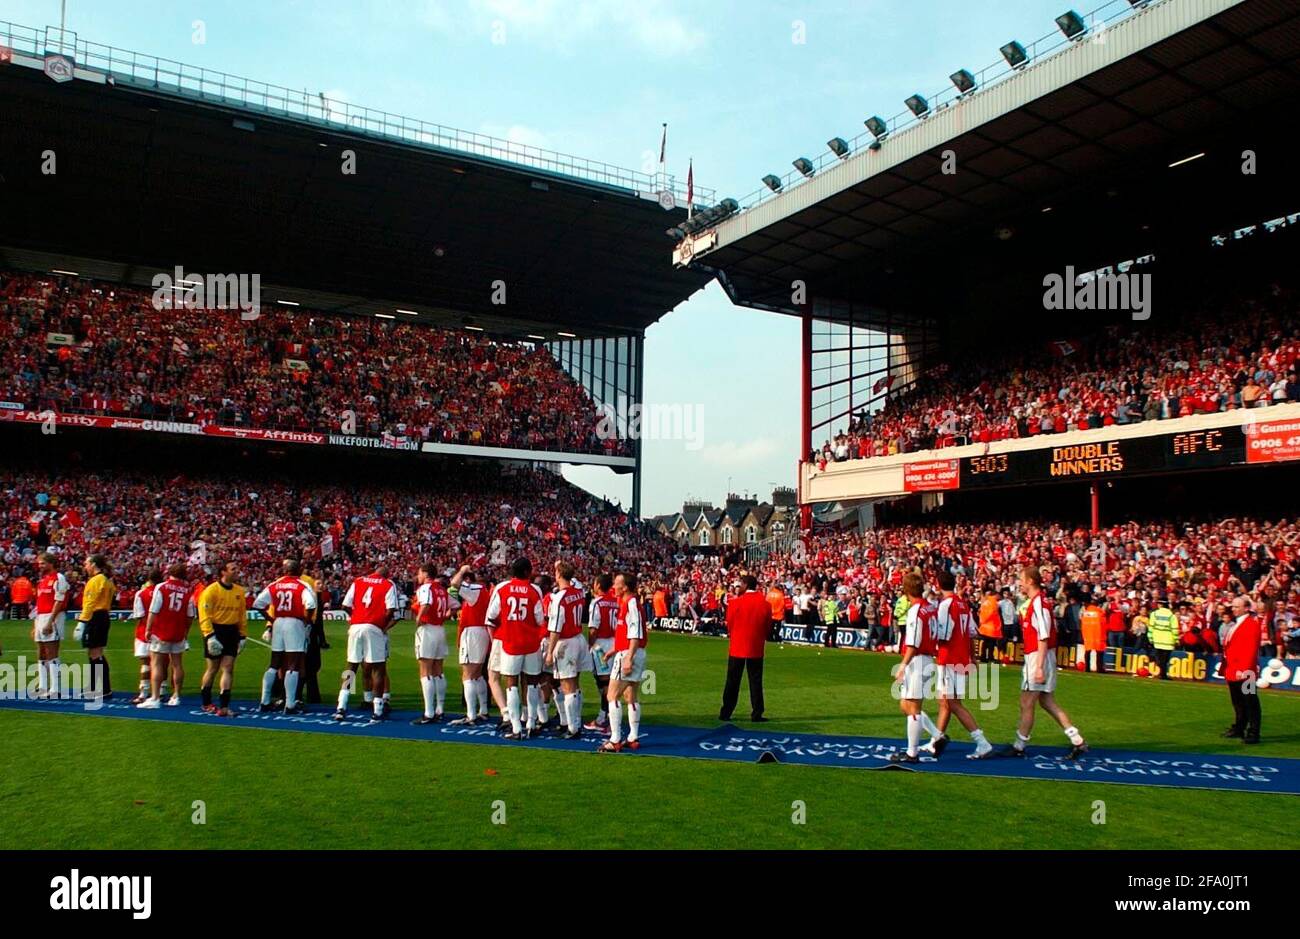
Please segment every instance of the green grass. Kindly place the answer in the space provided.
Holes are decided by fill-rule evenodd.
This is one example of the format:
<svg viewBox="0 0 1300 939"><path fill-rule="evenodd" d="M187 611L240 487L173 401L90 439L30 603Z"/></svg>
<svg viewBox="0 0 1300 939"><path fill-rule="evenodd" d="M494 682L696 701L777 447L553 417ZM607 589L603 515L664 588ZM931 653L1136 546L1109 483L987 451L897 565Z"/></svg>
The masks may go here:
<svg viewBox="0 0 1300 939"><path fill-rule="evenodd" d="M291 848L1051 848L1257 848L1271 841L1256 834L1290 827L1300 802L1289 796L1052 781L1023 781L665 758L609 757L500 747L369 739L213 726L175 725L0 710L0 849ZM1241 745L1217 738L1230 717L1226 691L1221 687L1065 673L1058 697L1096 747L1239 754ZM770 730L900 737L903 723L887 686L893 656L770 645L766 675ZM657 692L644 700L645 722L715 726L726 647L716 640L656 634L649 651ZM1263 695L1265 741L1253 753L1300 758L1300 695L1278 692ZM408 622L394 632L394 707L415 710L419 697ZM1000 676L1001 707L979 716L993 741L1006 742L1014 727L1018 669L1004 669ZM250 643L236 674L236 698L256 699L268 652ZM115 625L109 655L118 689L132 686L131 628ZM4 663L34 656L27 623L0 623ZM342 627L331 623L333 642L321 674L323 694L332 701L342 663ZM1040 722L1035 741L1056 747L1065 743L1058 728ZM189 694L195 691L201 663L197 648L187 656ZM1094 800L1106 802L1106 825L1092 825ZM206 825L192 823L194 801L206 803ZM806 824L792 824L794 801L806 804ZM64 659L84 662L84 652L68 642ZM492 824L496 802L504 802L506 825ZM458 699L458 681L449 680L449 705ZM587 678L588 716L595 691Z"/></svg>

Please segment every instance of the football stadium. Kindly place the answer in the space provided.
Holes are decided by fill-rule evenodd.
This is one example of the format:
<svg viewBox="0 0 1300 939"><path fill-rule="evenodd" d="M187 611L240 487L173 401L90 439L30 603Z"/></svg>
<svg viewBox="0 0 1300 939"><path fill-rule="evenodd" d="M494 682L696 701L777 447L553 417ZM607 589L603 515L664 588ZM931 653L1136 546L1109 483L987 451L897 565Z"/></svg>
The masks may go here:
<svg viewBox="0 0 1300 939"><path fill-rule="evenodd" d="M1290 141L1300 86L1300 6L1288 0L1112 0L1097 9L1021 18L1022 36L917 89L894 110L879 100L818 150L775 152L721 190L695 184L694 164L725 140L698 140L686 175L664 169L669 130L653 124L659 159L638 171L97 42L72 26L0 25L0 684L0 850L27 852L502 850L968 850L1230 852L1180 873L1240 875L1236 852L1286 848L1300 798L1300 380L1300 188ZM680 512L650 511L656 476L635 414L649 406L647 329L719 289L742 322L788 330L798 381L775 389L798 415L770 501L731 488L722 507L679 487ZM1103 900L1160 896L1116 860ZM740 399L773 379L730 362L727 384ZM1231 882L1201 882L1185 893L1234 910ZM581 484L595 473L627 497L611 498Z"/></svg>

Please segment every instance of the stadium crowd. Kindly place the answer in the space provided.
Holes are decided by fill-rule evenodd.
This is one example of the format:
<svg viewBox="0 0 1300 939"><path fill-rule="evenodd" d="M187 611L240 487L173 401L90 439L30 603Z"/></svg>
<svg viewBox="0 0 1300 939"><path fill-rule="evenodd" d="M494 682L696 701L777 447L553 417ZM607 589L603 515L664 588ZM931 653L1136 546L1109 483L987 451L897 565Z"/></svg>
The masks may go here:
<svg viewBox="0 0 1300 939"><path fill-rule="evenodd" d="M1230 616L1229 601L1241 594L1249 596L1264 625L1264 653L1281 657L1300 653L1300 586L1295 577L1300 547L1300 521L1227 518L1209 521L1126 522L1092 535L1087 530L1046 522L905 525L858 532L823 532L805 536L793 551L773 554L750 566L741 557L694 559L648 585L658 615L687 617L700 621L721 617L739 574L753 572L763 584L780 592L771 595L776 618L804 624L826 624L870 630L872 649L887 650L897 645L898 604L904 574L916 571L932 585L941 571L951 572L972 609L981 609L981 634L1000 643L1018 638L1015 580L1021 565L1037 565L1044 573L1044 589L1055 601L1064 644L1084 644L1084 613L1101 618L1091 642L1152 651L1151 614L1163 608L1176 613L1179 648L1217 652L1217 627Z"/></svg>
<svg viewBox="0 0 1300 939"><path fill-rule="evenodd" d="M373 317L327 316L302 309L264 308L256 319L242 320L240 310L187 309L182 302L156 309L151 291L74 278L0 272L0 402L30 410L131 417L231 427L340 433L348 410L355 414L355 434L442 443L626 454L629 442L597 433L599 419L594 402L543 347Z"/></svg>
<svg viewBox="0 0 1300 939"><path fill-rule="evenodd" d="M11 605L17 581L35 581L37 556L50 550L76 589L81 561L92 552L110 559L119 593L113 606L127 610L149 567L186 561L191 581L209 580L216 565L234 559L242 582L258 589L278 577L284 557L301 557L321 583L325 606L336 608L351 579L385 562L407 597L413 595L416 568L429 561L452 568L468 562L483 576L500 579L515 556L525 555L547 564L562 556L585 570L610 568L616 563L661 570L671 563L673 545L649 527L549 472L520 469L494 479L487 474L442 475L436 483L315 484L282 478L227 475L204 477L170 476L159 473L98 473L57 469L47 474L23 470L0 470L0 600Z"/></svg>
<svg viewBox="0 0 1300 939"><path fill-rule="evenodd" d="M877 413L855 415L847 429L810 454L810 461L819 464L1041 435L1300 401L1297 362L1300 358L1300 318L1295 315L1297 299L1293 293L1278 290L1266 297L1237 304L1241 308L1220 309L1213 320L1202 318L1176 319L1177 326L1134 329L1111 327L1090 339L1053 343L1048 348L1018 359L974 355L891 396Z"/></svg>

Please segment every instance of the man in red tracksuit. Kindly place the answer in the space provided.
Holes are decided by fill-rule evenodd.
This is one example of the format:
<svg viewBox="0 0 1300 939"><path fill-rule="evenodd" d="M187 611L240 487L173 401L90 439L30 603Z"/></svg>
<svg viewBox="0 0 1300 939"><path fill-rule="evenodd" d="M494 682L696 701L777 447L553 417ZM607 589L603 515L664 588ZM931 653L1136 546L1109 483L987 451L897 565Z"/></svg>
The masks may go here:
<svg viewBox="0 0 1300 939"><path fill-rule="evenodd" d="M757 590L757 580L752 574L741 577L743 592L728 604L726 612L726 625L729 635L729 652L727 673L719 719L726 722L730 719L737 703L742 672L747 672L751 702L751 721L765 723L763 689L762 685L764 646L772 627L772 609L767 598Z"/></svg>
<svg viewBox="0 0 1300 939"><path fill-rule="evenodd" d="M1234 619L1223 631L1223 649L1222 672L1229 689L1234 715L1234 723L1221 735L1226 738L1241 737L1246 744L1258 744L1260 737L1261 708L1257 684L1259 672L1258 662L1262 631L1260 621L1251 614L1252 603L1245 595L1234 598L1231 605Z"/></svg>

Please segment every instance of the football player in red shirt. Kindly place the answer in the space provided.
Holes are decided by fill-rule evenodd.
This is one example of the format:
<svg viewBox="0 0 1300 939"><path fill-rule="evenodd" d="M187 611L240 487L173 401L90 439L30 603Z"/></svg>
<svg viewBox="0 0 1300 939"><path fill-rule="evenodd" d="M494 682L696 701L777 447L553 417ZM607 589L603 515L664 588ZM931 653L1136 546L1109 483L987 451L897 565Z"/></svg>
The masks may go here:
<svg viewBox="0 0 1300 939"><path fill-rule="evenodd" d="M527 732L530 736L536 726L536 718L540 703L536 683L542 670L539 628L543 623L542 595L537 586L531 582L532 566L528 558L518 558L511 565L512 578L498 584L492 592L486 618L501 643L500 665L499 672L506 687L507 713L512 729L504 737L511 740L526 739L521 716L520 687L521 680L527 696Z"/></svg>
<svg viewBox="0 0 1300 939"><path fill-rule="evenodd" d="M942 597L938 605L934 624L939 648L937 659L937 689L939 700L937 727L939 734L921 749L933 754L936 758L941 755L948 742L946 730L952 716L956 716L976 744L976 750L967 757L979 760L988 757L993 749L976 721L964 704L968 674L973 667L973 643L977 632L974 618L967 603L955 593L956 579L950 571L942 571L937 578Z"/></svg>
<svg viewBox="0 0 1300 939"><path fill-rule="evenodd" d="M485 624L489 591L476 581L469 563L459 569L450 582L449 595L454 605L458 603L458 660L461 667L463 693L467 710L466 717L452 722L472 724L487 720L489 715L488 685L484 673L492 641L491 635ZM497 704L504 714L503 700Z"/></svg>
<svg viewBox="0 0 1300 939"><path fill-rule="evenodd" d="M938 729L924 712L923 703L928 691L932 694L935 671L934 661L938 651L938 644L934 634L936 613L935 606L923 600L923 580L916 573L907 573L902 580L903 591L909 602L901 637L902 657L896 679L900 687L899 693L900 709L906 716L906 752L894 752L888 760L892 763L919 763L919 749L922 730L929 732L934 739L941 736Z"/></svg>
<svg viewBox="0 0 1300 939"><path fill-rule="evenodd" d="M582 696L580 684L581 673L591 669L590 649L583 634L581 620L585 597L582 591L573 585L574 569L570 563L562 561L555 564L557 588L551 597L548 620L548 635L544 658L559 682L562 695L558 703L561 718L567 727L569 740L580 738L582 731Z"/></svg>
<svg viewBox="0 0 1300 939"><path fill-rule="evenodd" d="M55 556L47 552L40 555L38 562L39 578L35 591L36 605L33 620L32 639L36 642L38 651L38 679L37 700L59 698L60 662L59 658L60 644L64 637L65 615L71 599L71 587L65 576L57 569Z"/></svg>
<svg viewBox="0 0 1300 939"><path fill-rule="evenodd" d="M373 574L354 579L340 605L351 611L347 645L347 670L343 673L337 708L333 720L345 721L348 699L355 685L357 670L363 666L363 684L373 705L373 720L382 720L386 715L384 694L388 653L388 631L398 607L398 592L396 586L387 576L385 567L379 564Z"/></svg>
<svg viewBox="0 0 1300 939"><path fill-rule="evenodd" d="M1022 640L1024 644L1024 660L1019 722L1016 739L1012 746L1001 753L1006 756L1023 757L1035 720L1036 707L1040 706L1052 716L1063 729L1071 744L1068 758L1074 761L1088 751L1088 745L1067 714L1055 700L1057 672L1055 653L1057 633L1054 617L1048 601L1042 592L1042 573L1036 565L1022 567L1019 577L1020 591L1029 601L1022 615Z"/></svg>
<svg viewBox="0 0 1300 939"><path fill-rule="evenodd" d="M601 710L594 720L585 725L585 729L605 731L608 725L608 689L616 623L618 612L618 602L613 593L613 578L609 573L602 573L595 580L588 615L588 642L591 652L591 666L598 688Z"/></svg>
<svg viewBox="0 0 1300 939"><path fill-rule="evenodd" d="M637 576L630 573L621 573L615 577L614 592L619 605L615 628L614 649L608 694L610 729L610 738L599 747L600 752L620 752L625 746L622 740L622 704L627 703L629 731L626 747L633 750L639 749L639 731L641 708L638 695L640 684L644 677L647 638L644 618L637 593Z"/></svg>
<svg viewBox="0 0 1300 939"><path fill-rule="evenodd" d="M147 572L145 582L137 592L133 604L133 618L137 620L134 644L134 653L140 664L139 694L129 702L136 706L151 696L151 656L147 634L147 620L154 590L162 580L162 574L159 568L153 567Z"/></svg>
<svg viewBox="0 0 1300 939"><path fill-rule="evenodd" d="M411 722L417 726L440 722L443 718L446 692L446 681L442 667L448 651L444 624L451 612L452 602L447 589L431 563L422 564L417 573L417 589L413 606L417 621L415 640L415 652L419 666L424 707L423 715Z"/></svg>
<svg viewBox="0 0 1300 939"><path fill-rule="evenodd" d="M265 713L273 710L272 698L279 671L284 669L285 714L301 714L306 710L297 702L297 693L305 659L312 619L318 604L314 591L301 578L303 565L296 559L286 559L282 566L283 576L267 586L254 600L253 607L263 612L274 611L270 630L271 658L264 676L260 710Z"/></svg>

